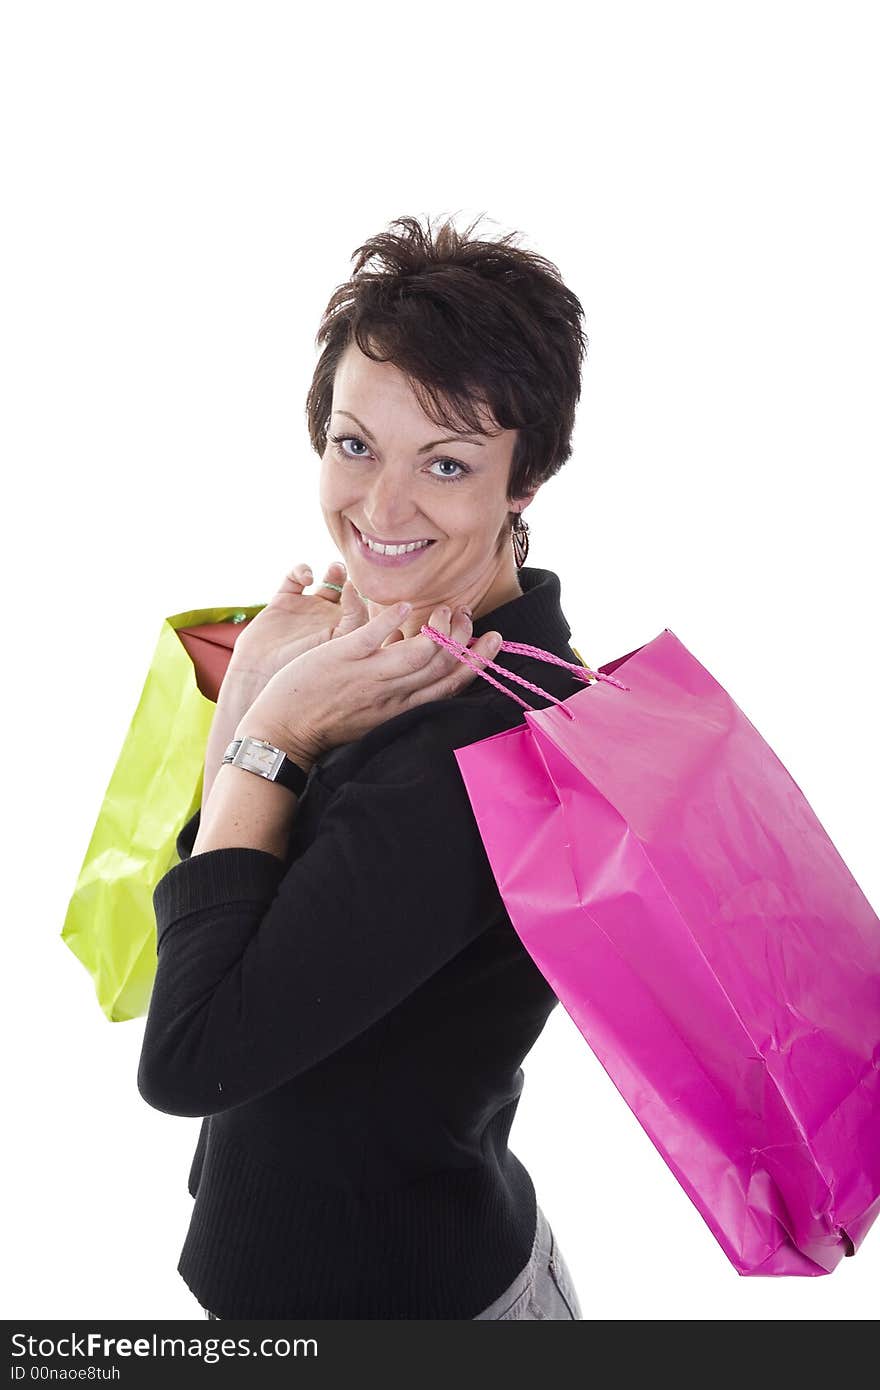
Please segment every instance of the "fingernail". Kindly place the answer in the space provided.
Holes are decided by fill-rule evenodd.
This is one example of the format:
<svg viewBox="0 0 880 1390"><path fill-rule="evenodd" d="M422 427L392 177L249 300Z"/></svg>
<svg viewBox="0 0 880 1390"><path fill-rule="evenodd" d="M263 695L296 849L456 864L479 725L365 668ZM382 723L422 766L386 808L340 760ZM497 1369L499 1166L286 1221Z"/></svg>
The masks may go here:
<svg viewBox="0 0 880 1390"><path fill-rule="evenodd" d="M461 612L470 619L472 618L472 610L468 607L462 607Z"/></svg>

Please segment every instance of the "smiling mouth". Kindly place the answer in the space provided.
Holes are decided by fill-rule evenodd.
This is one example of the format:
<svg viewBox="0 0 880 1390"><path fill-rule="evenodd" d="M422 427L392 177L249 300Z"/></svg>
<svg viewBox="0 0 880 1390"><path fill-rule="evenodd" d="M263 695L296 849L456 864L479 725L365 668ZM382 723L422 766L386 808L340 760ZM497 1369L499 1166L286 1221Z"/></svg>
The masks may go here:
<svg viewBox="0 0 880 1390"><path fill-rule="evenodd" d="M406 542L385 544L380 542L373 542L369 540L356 524L347 518L359 542L366 548L377 555L402 556L425 550L435 543L436 538L427 538Z"/></svg>

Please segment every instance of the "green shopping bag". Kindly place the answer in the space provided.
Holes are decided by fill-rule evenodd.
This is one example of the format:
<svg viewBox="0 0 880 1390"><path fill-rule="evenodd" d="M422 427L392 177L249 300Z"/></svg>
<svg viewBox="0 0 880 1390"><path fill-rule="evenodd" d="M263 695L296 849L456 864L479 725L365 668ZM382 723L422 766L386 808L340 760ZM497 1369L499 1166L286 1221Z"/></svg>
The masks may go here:
<svg viewBox="0 0 880 1390"><path fill-rule="evenodd" d="M156 967L156 937L152 893L159 880L179 859L175 842L180 830L201 804L205 753L220 685L238 635L265 604L238 609L216 608L182 612L164 620L143 690L110 782L69 904L60 936L93 977L98 1002L111 1023L146 1015Z"/></svg>

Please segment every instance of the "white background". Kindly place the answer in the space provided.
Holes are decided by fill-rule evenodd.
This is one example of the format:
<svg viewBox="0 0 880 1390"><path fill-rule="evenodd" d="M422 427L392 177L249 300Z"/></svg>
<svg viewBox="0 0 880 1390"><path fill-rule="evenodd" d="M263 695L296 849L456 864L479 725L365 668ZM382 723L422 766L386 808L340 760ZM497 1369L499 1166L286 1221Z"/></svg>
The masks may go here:
<svg viewBox="0 0 880 1390"><path fill-rule="evenodd" d="M530 507L531 563L557 570L576 646L594 667L671 628L737 701L795 777L870 902L880 904L877 701L878 274L876 8L870 4L692 3L395 6L151 3L4 6L0 42L3 220L4 705L5 869L5 1315L23 1318L199 1318L201 1311L175 1269L192 1205L185 1182L200 1122L152 1111L134 1085L144 1020L111 1026L98 1008L89 975L59 938L66 907L165 615L204 605L264 603L292 562L308 560L318 572L334 554L323 526L304 410L320 313L358 244L398 215L487 214L485 234L514 230L555 263L584 304L590 344L573 458ZM828 1278L740 1278L561 1007L525 1063L526 1085L510 1142L530 1170L589 1319L856 1319L877 1315L880 1228Z"/></svg>

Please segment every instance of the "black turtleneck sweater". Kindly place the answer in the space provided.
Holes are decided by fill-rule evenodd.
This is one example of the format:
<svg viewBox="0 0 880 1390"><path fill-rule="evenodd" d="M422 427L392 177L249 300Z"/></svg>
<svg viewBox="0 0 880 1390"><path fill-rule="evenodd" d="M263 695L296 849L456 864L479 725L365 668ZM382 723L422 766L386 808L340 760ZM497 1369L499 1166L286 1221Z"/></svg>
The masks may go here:
<svg viewBox="0 0 880 1390"><path fill-rule="evenodd" d="M453 751L522 723L523 708L477 675L455 697L423 703L320 758L297 805L286 859L252 848L220 848L189 857L198 827L199 812L179 832L176 863L156 886L157 967L136 1082L144 1101L167 1114L204 1117L189 1179L195 1206L177 1268L200 1304L224 1318L473 1318L505 1289L528 1260L536 1227L536 1195L529 1173L506 1143L525 1078L521 1065L558 1001L517 937L499 894ZM474 636L493 630L576 662L554 572L525 566L518 572L523 594L474 622ZM533 658L501 653L497 661L563 699L584 687L571 672ZM495 672L495 677L537 709L549 702Z"/></svg>

